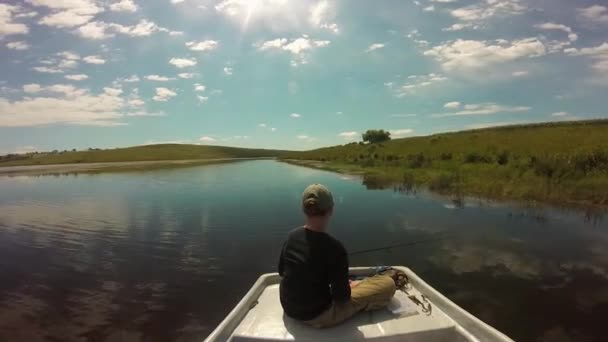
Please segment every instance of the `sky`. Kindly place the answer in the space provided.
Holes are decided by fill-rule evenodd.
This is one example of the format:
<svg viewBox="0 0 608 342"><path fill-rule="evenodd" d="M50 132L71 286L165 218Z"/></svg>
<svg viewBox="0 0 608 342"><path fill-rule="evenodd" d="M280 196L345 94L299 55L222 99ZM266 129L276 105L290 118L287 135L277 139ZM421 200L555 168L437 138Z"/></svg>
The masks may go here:
<svg viewBox="0 0 608 342"><path fill-rule="evenodd" d="M608 118L608 4L603 0L374 0L311 1L298 0L4 0L0 5L0 153L72 149L109 148L169 142L302 150L354 141L367 129L387 129L395 138L508 124Z"/></svg>

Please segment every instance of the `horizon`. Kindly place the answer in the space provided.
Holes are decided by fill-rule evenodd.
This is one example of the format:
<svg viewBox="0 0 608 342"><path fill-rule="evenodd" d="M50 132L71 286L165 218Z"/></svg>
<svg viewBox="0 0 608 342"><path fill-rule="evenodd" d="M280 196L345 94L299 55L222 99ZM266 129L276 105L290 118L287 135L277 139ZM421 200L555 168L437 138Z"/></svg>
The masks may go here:
<svg viewBox="0 0 608 342"><path fill-rule="evenodd" d="M306 150L355 142L366 129L379 128L391 131L393 139L508 125L599 119L608 119L604 97L608 84L608 8L597 0L574 4L565 0L435 0L356 2L337 1L241 0L76 0L72 1L30 0L0 3L0 73L0 154L95 148L105 149L173 143L288 150Z"/></svg>

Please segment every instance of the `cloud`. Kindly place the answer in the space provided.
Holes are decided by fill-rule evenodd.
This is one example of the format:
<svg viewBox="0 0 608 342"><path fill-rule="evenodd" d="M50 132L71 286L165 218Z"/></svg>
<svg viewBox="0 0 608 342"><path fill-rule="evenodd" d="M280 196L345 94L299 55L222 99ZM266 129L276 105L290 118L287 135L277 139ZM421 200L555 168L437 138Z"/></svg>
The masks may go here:
<svg viewBox="0 0 608 342"><path fill-rule="evenodd" d="M521 77L526 76L530 73L527 71L514 71L513 73L512 71L512 76L517 77Z"/></svg>
<svg viewBox="0 0 608 342"><path fill-rule="evenodd" d="M26 34L29 32L29 28L24 24L15 22L14 20L18 11L19 11L19 7L17 6L6 4L0 4L0 38L4 36L19 34Z"/></svg>
<svg viewBox="0 0 608 342"><path fill-rule="evenodd" d="M157 89L156 87L156 94L153 98L154 101L161 102L165 102L172 98L173 97L177 96L177 93L170 89L162 87L158 87Z"/></svg>
<svg viewBox="0 0 608 342"><path fill-rule="evenodd" d="M70 75L65 75L64 77L69 80L78 81L80 81L88 79L88 76L84 74L72 74Z"/></svg>
<svg viewBox="0 0 608 342"><path fill-rule="evenodd" d="M453 17L461 21L476 22L487 20L493 17L504 17L522 14L527 10L526 6L522 5L519 0L482 0L476 4L452 10L450 13Z"/></svg>
<svg viewBox="0 0 608 342"><path fill-rule="evenodd" d="M209 97L205 96L198 95L196 96L199 101L199 103L204 103L208 101Z"/></svg>
<svg viewBox="0 0 608 342"><path fill-rule="evenodd" d="M608 75L608 42L604 42L604 43L598 46L578 49L576 48L570 48L563 50L567 55L576 56L587 56L593 60L592 65L591 65L594 70L599 73L600 78L604 77L603 81ZM595 74L594 77L598 77Z"/></svg>
<svg viewBox="0 0 608 342"><path fill-rule="evenodd" d="M193 59L185 58L172 58L169 60L169 64L171 64L180 69L197 65L197 60L192 58Z"/></svg>
<svg viewBox="0 0 608 342"><path fill-rule="evenodd" d="M182 3L186 0L171 0L172 5L173 4L177 4Z"/></svg>
<svg viewBox="0 0 608 342"><path fill-rule="evenodd" d="M6 46L8 49L17 50L27 50L30 46L29 44L23 41L17 41L13 42L10 42L6 44Z"/></svg>
<svg viewBox="0 0 608 342"><path fill-rule="evenodd" d="M134 117L160 117L165 116L167 115L163 112L152 112L138 111L136 112L130 112L126 114L125 115L125 116ZM129 103L131 102L130 100Z"/></svg>
<svg viewBox="0 0 608 342"><path fill-rule="evenodd" d="M195 83L194 86L194 90L198 92L204 92L206 88L204 85L197 83Z"/></svg>
<svg viewBox="0 0 608 342"><path fill-rule="evenodd" d="M95 64L99 65L107 63L106 62L104 59L98 56L94 55L89 55L91 56L87 56L82 59L85 63L91 64Z"/></svg>
<svg viewBox="0 0 608 342"><path fill-rule="evenodd" d="M422 11L429 12L435 11L435 6L433 5L429 5L431 6L428 6L422 9L424 10Z"/></svg>
<svg viewBox="0 0 608 342"><path fill-rule="evenodd" d="M370 52L375 50L384 48L385 44L381 43L373 43L364 51L369 52Z"/></svg>
<svg viewBox="0 0 608 342"><path fill-rule="evenodd" d="M349 132L343 132L338 134L338 136L348 140L353 140L359 136L359 133L355 131L351 131Z"/></svg>
<svg viewBox="0 0 608 342"><path fill-rule="evenodd" d="M563 111L561 112L555 112L551 114L551 116L558 117L568 116L570 114L567 112L563 112Z"/></svg>
<svg viewBox="0 0 608 342"><path fill-rule="evenodd" d="M215 50L218 46L218 42L214 40L207 40L198 42L194 41L186 42L185 44L190 50L203 52L204 51L210 51Z"/></svg>
<svg viewBox="0 0 608 342"><path fill-rule="evenodd" d="M452 109L459 108L461 104L460 102L456 101L452 102L449 102L445 104L444 103L444 108Z"/></svg>
<svg viewBox="0 0 608 342"><path fill-rule="evenodd" d="M462 109L456 112L440 113L433 114L430 116L437 117L463 116L476 115L489 115L504 112L509 112L513 113L518 112L526 112L530 110L530 107L522 106L509 106L499 105L495 103L489 102L490 103L471 104L467 104L462 107ZM460 108L460 107L455 107L452 109Z"/></svg>
<svg viewBox="0 0 608 342"><path fill-rule="evenodd" d="M191 79L197 76L199 74L195 73L179 73L178 76L179 77L183 79Z"/></svg>
<svg viewBox="0 0 608 342"><path fill-rule="evenodd" d="M159 32L171 32L167 29L159 26L155 23L142 18L136 25L128 26L113 23L108 25L111 28L117 32L128 36L135 37L140 37L149 36L154 33Z"/></svg>
<svg viewBox="0 0 608 342"><path fill-rule="evenodd" d="M95 22L90 22L85 25L79 27L73 32L76 34L84 38L94 40L100 40L109 38L114 36L114 34L107 32L109 27L106 23L98 21L93 21Z"/></svg>
<svg viewBox="0 0 608 342"><path fill-rule="evenodd" d="M433 73L426 75L412 75L408 76L407 80L404 84L400 86L396 86L393 82L386 82L384 85L398 97L404 97L412 94L416 92L421 89L424 89L436 84L447 80L447 78L441 75Z"/></svg>
<svg viewBox="0 0 608 342"><path fill-rule="evenodd" d="M296 113L291 113L290 116L292 118L300 118L301 116L300 114Z"/></svg>
<svg viewBox="0 0 608 342"><path fill-rule="evenodd" d="M296 39L289 40L285 38L281 38L257 43L253 45L260 51L279 50L286 51L292 54L293 58L291 62L292 67L308 63L307 56L311 51L317 48L329 46L330 41L326 40L316 40L310 39L306 34L301 37Z"/></svg>
<svg viewBox="0 0 608 342"><path fill-rule="evenodd" d="M39 24L58 28L69 28L83 25L87 23L91 20L99 13L103 12L103 8L97 6L96 1L92 0L71 0L67 1L47 0L28 0L29 3L35 6L45 7L49 9L50 13L42 17L38 22Z"/></svg>
<svg viewBox="0 0 608 342"><path fill-rule="evenodd" d="M97 94L93 94L87 89L77 88L72 85L62 84L43 86L36 84L28 84L23 86L23 91L29 95L21 99L10 101L4 98L0 98L0 127L20 127L59 124L107 126L116 126L126 124L119 120L129 114L127 101L121 96L121 89L105 87L103 91Z"/></svg>
<svg viewBox="0 0 608 342"><path fill-rule="evenodd" d="M231 67L224 67L223 70L226 75L231 76L233 73L233 68Z"/></svg>
<svg viewBox="0 0 608 342"><path fill-rule="evenodd" d="M147 80L160 82L164 82L176 80L176 78L171 78L164 76L157 75L153 74L154 75L148 75L144 77Z"/></svg>
<svg viewBox="0 0 608 342"><path fill-rule="evenodd" d="M412 134L415 131L412 129L406 128L408 129L399 129L389 130L390 133L392 137L400 137Z"/></svg>
<svg viewBox="0 0 608 342"><path fill-rule="evenodd" d="M573 32L571 28L565 25L548 22L546 23L534 25L534 27L543 30L559 30L568 33L568 37L569 41L573 42L577 40L578 39L578 35L577 34Z"/></svg>
<svg viewBox="0 0 608 342"><path fill-rule="evenodd" d="M271 127L270 129L273 133L274 132L277 130L275 127Z"/></svg>
<svg viewBox="0 0 608 342"><path fill-rule="evenodd" d="M425 48L428 47L429 43L428 41L421 39L421 34L415 29L416 30L412 30L409 34L408 32L407 37L413 41L417 46L421 48Z"/></svg>
<svg viewBox="0 0 608 342"><path fill-rule="evenodd" d="M259 125L258 123L258 127L262 128L266 128L267 126L268 125L264 123L260 123Z"/></svg>
<svg viewBox="0 0 608 342"><path fill-rule="evenodd" d="M139 82L140 80L140 78L136 75L131 75L131 76L124 78L118 78L115 82L121 83L123 82L128 83L132 83Z"/></svg>
<svg viewBox="0 0 608 342"><path fill-rule="evenodd" d="M478 29L480 27L479 26L472 23L457 23L450 26L451 27L442 28L442 31L458 31L462 30L466 28Z"/></svg>
<svg viewBox="0 0 608 342"><path fill-rule="evenodd" d="M38 84L27 84L23 86L23 91L27 93L36 93L41 91L42 89L40 85Z"/></svg>
<svg viewBox="0 0 608 342"><path fill-rule="evenodd" d="M329 30L335 34L339 34L339 29L338 24L332 21L335 17L335 14L331 7L329 1L323 0L313 4L310 8L310 16L309 20L312 26L316 28L326 29Z"/></svg>
<svg viewBox="0 0 608 342"><path fill-rule="evenodd" d="M204 136L200 138L199 137L199 141L204 142L215 142L216 140L217 139L208 136Z"/></svg>
<svg viewBox="0 0 608 342"><path fill-rule="evenodd" d="M132 99L128 101L128 104L132 106L142 106L146 103L144 101L138 98L134 99Z"/></svg>
<svg viewBox="0 0 608 342"><path fill-rule="evenodd" d="M523 58L537 57L546 54L546 47L536 38L527 38L520 40L515 40L510 42L505 40L497 40L493 42L484 41L466 40L460 39L435 46L428 50L424 51L424 55L433 58L441 64L443 69L447 71L462 71L470 69L480 69L495 64L512 61Z"/></svg>
<svg viewBox="0 0 608 342"><path fill-rule="evenodd" d="M137 6L135 4L132 0L120 0L117 2L115 2L110 5L110 9L111 11L120 12L134 12L137 10Z"/></svg>
<svg viewBox="0 0 608 342"><path fill-rule="evenodd" d="M52 74L59 73L63 73L64 71L56 67L37 66L32 68L35 71L42 73L48 73Z"/></svg>
<svg viewBox="0 0 608 342"><path fill-rule="evenodd" d="M302 140L306 140L310 139L310 137L306 135L298 135L297 138L298 139Z"/></svg>
<svg viewBox="0 0 608 342"><path fill-rule="evenodd" d="M586 8L580 8L576 11L584 18L589 21L596 23L604 24L608 23L608 7L599 5L593 5Z"/></svg>

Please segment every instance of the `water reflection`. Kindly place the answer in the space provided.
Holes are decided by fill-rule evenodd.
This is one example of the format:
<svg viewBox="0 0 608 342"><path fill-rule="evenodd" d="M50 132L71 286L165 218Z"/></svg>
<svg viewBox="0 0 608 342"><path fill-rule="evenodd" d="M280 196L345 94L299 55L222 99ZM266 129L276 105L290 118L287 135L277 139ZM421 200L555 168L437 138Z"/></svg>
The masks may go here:
<svg viewBox="0 0 608 342"><path fill-rule="evenodd" d="M302 189L311 182L327 183L336 196L338 205L332 231L352 251L420 240L448 232L451 237L428 243L351 256L352 265L406 264L463 307L520 341L536 341L558 339L584 341L601 340L605 334L600 319L608 314L608 232L601 214L588 221L585 212L566 212L549 208L525 208L467 198L456 200L422 192L366 191L359 179L268 161L249 162L126 174L108 174L34 178L26 177L0 178L0 340L61 340L138 341L201 340L218 324L262 272L274 272L279 249L286 232L301 223L298 201Z"/></svg>

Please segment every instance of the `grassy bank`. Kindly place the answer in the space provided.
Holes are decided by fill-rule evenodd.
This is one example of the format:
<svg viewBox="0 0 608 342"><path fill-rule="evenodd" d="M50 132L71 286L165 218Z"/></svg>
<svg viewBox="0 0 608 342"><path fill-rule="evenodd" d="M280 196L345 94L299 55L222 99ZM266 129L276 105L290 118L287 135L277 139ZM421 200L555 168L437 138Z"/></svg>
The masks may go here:
<svg viewBox="0 0 608 342"><path fill-rule="evenodd" d="M216 159L227 158L243 158L276 157L285 152L276 150L237 148L233 147L169 144L160 144L152 145L102 150L73 151L34 153L4 156L0 158L0 167L5 166L34 165L66 164L87 163L118 162L151 161L174 160Z"/></svg>
<svg viewBox="0 0 608 342"><path fill-rule="evenodd" d="M422 186L441 193L469 195L477 195L490 198L549 202L568 205L608 205L608 120L512 126L392 140L381 144L364 144L356 143L302 152L290 152L281 157L300 164L342 172L360 173L365 175L365 182L372 187L376 184L395 184L405 189Z"/></svg>

